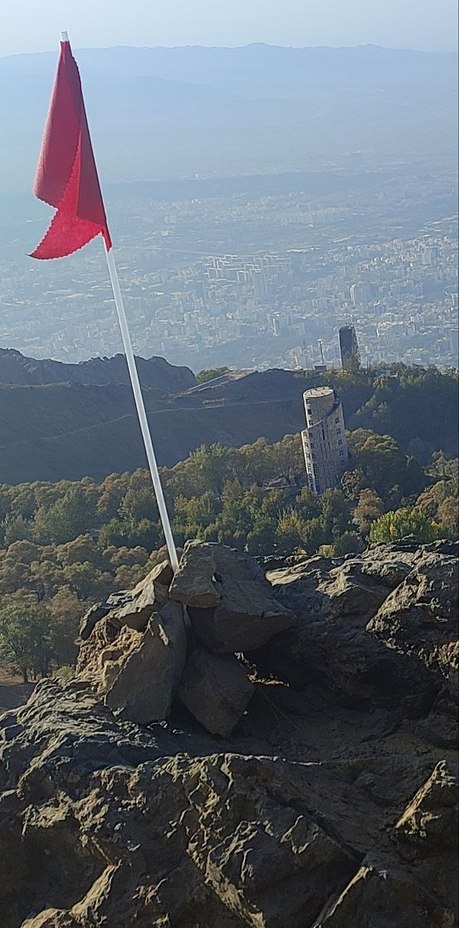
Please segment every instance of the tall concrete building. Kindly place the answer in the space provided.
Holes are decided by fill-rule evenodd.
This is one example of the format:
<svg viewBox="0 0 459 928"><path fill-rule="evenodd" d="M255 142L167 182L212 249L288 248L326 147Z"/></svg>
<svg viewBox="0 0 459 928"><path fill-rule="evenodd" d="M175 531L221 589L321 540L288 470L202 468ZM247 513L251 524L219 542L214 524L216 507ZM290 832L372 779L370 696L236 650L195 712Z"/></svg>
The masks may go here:
<svg viewBox="0 0 459 928"><path fill-rule="evenodd" d="M360 357L356 333L353 325L345 325L339 328L339 337L341 360L343 370L356 371L360 366Z"/></svg>
<svg viewBox="0 0 459 928"><path fill-rule="evenodd" d="M322 494L325 490L336 486L348 461L348 454L343 413L341 402L331 387L318 387L304 392L303 397L307 427L301 433L303 450L309 487L315 494Z"/></svg>

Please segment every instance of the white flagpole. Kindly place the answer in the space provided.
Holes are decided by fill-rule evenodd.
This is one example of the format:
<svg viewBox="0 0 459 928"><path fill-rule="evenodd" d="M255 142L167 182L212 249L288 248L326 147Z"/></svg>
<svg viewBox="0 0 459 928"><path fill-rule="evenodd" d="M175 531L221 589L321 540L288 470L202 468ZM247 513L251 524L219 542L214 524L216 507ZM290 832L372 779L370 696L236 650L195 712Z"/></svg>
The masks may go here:
<svg viewBox="0 0 459 928"><path fill-rule="evenodd" d="M113 255L113 249L107 249L105 244L105 249L110 278L129 372L139 421L159 512L167 546L172 569L176 573L178 566L178 559L176 549L158 470L157 463L150 432L141 389L124 307L116 266Z"/></svg>
<svg viewBox="0 0 459 928"><path fill-rule="evenodd" d="M105 242L105 249L110 278L121 332L125 355L127 362L138 417L153 485L172 569L176 573L178 566L178 559L161 483L147 418L136 364L126 317L122 295L112 249L108 249ZM70 40L66 31L61 31L61 41L66 42Z"/></svg>

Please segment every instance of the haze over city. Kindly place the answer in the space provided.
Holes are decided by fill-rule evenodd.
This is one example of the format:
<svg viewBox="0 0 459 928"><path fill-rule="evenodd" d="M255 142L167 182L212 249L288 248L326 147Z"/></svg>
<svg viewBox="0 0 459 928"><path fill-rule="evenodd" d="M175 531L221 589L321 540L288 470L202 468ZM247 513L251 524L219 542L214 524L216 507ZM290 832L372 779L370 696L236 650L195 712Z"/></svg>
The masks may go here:
<svg viewBox="0 0 459 928"><path fill-rule="evenodd" d="M196 370L208 363L253 368L312 366L324 356L327 364L339 363L337 332L342 323L355 324L365 365L385 360L456 366L455 318L457 57L454 53L456 8L450 0L399 3L357 0L275 0L173 2L75 3L44 0L37 18L35 5L26 1L6 16L0 40L0 115L6 142L0 153L0 347L71 361L115 353L121 346L97 242L66 260L36 265L27 257L46 227L50 210L32 198L31 187L56 60L59 31L67 28L76 52L136 350L144 355L157 354Z"/></svg>
<svg viewBox="0 0 459 928"><path fill-rule="evenodd" d="M76 48L119 45L240 45L256 42L297 46L378 44L390 47L445 51L454 49L457 35L457 10L455 0L373 0L272 0L203 0L171 0L166 4L149 0L98 0L97 4L88 0L42 0L38 9L33 0L24 0L16 7L9 0L3 13L0 41L0 56L49 50L55 46L60 30L68 29Z"/></svg>

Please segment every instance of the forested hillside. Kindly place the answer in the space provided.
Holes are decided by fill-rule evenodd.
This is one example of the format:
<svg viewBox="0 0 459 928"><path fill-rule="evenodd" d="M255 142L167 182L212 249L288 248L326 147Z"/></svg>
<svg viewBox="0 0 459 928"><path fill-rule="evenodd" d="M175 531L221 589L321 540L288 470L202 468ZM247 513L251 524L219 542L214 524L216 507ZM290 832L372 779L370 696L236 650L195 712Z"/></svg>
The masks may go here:
<svg viewBox="0 0 459 928"><path fill-rule="evenodd" d="M299 435L288 435L270 446L263 437L236 450L219 443L200 447L184 461L161 472L175 538L180 547L188 537L219 541L258 556L274 555L284 557L298 551L336 555L361 550L368 541L389 541L409 535L420 541L455 537L457 530L457 462L437 453L425 469L391 437L361 427L347 435L352 459L339 487L316 497L307 489ZM112 474L98 483L88 476L79 481L37 482L0 486L0 663L19 669L26 678L30 672L44 674L53 666L72 663L79 619L89 605L116 590L128 588L141 579L164 554L159 551L163 541L149 475L144 469L132 473Z"/></svg>

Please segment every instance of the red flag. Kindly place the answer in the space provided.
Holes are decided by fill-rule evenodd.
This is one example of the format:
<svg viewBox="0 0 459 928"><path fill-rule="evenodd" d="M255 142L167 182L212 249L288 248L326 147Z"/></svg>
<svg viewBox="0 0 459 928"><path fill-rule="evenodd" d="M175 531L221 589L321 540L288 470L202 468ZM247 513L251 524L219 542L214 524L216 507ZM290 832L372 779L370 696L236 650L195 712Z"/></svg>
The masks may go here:
<svg viewBox="0 0 459 928"><path fill-rule="evenodd" d="M31 256L40 259L63 257L72 253L82 247L101 232L108 249L112 248L88 126L78 68L72 54L69 41L62 41L60 56L44 133L33 190L36 196L57 210L44 237Z"/></svg>

